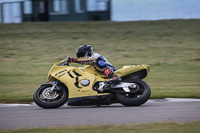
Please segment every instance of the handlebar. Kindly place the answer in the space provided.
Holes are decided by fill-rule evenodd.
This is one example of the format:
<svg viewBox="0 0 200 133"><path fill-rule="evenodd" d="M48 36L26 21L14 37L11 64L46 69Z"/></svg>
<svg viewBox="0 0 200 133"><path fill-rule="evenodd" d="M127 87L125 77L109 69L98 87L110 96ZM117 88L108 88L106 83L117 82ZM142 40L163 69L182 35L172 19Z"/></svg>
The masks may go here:
<svg viewBox="0 0 200 133"><path fill-rule="evenodd" d="M61 62L57 65L60 66L70 66L69 63L71 63L66 60L61 60L63 61L59 61Z"/></svg>
<svg viewBox="0 0 200 133"><path fill-rule="evenodd" d="M66 62L62 65L64 66L67 65L65 66L70 66L68 61L64 61Z"/></svg>

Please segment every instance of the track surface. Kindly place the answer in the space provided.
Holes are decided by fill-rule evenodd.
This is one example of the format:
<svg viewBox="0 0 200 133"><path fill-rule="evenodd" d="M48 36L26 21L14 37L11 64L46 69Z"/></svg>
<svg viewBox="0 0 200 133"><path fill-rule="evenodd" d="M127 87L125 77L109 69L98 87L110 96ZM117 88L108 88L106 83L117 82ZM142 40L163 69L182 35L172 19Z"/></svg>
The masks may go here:
<svg viewBox="0 0 200 133"><path fill-rule="evenodd" d="M116 124L132 124L139 123L162 122L183 122L196 121L200 121L200 100L195 101L176 101L154 100L150 100L145 104L138 107L125 107L119 104L116 104L108 106L97 107L93 106L85 107L74 107L64 106L60 108L56 109L42 109L35 105L19 106L0 106L0 130L9 129L27 128L42 127L58 126L69 125L67 126L74 125L93 125Z"/></svg>

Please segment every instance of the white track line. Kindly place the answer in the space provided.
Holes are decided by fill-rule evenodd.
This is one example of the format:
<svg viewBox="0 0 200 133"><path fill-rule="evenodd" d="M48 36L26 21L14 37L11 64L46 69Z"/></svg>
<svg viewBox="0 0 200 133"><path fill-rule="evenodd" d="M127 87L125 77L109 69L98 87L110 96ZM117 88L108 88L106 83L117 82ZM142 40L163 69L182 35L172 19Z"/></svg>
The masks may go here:
<svg viewBox="0 0 200 133"><path fill-rule="evenodd" d="M31 104L0 104L0 107L11 107L24 106L31 106Z"/></svg>
<svg viewBox="0 0 200 133"><path fill-rule="evenodd" d="M166 101L173 102L200 102L200 99L196 99L186 98L165 98Z"/></svg>

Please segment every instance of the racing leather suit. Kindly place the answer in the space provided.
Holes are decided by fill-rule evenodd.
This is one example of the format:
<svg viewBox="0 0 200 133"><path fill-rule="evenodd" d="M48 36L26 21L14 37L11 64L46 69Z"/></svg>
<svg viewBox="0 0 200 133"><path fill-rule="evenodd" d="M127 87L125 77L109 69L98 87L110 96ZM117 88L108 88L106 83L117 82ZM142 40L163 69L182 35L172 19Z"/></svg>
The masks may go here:
<svg viewBox="0 0 200 133"><path fill-rule="evenodd" d="M112 81L117 81L122 80L113 72L117 70L116 69L106 58L101 55L97 53L94 53L90 56L92 57L87 56L78 58L72 58L72 62L77 63L79 63L85 65L94 65L94 68L98 71L103 73L110 78L111 78Z"/></svg>

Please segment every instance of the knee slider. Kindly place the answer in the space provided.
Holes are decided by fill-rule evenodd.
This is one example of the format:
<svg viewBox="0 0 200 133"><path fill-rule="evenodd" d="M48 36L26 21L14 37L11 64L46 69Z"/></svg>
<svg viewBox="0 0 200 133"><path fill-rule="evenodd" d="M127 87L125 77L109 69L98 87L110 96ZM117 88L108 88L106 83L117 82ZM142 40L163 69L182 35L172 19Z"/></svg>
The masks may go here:
<svg viewBox="0 0 200 133"><path fill-rule="evenodd" d="M106 66L105 62L101 60L99 61L98 62L98 67L103 68L107 67Z"/></svg>
<svg viewBox="0 0 200 133"><path fill-rule="evenodd" d="M101 72L102 72L106 69L106 65L104 61L100 60L98 62L97 60L94 66L95 69Z"/></svg>

